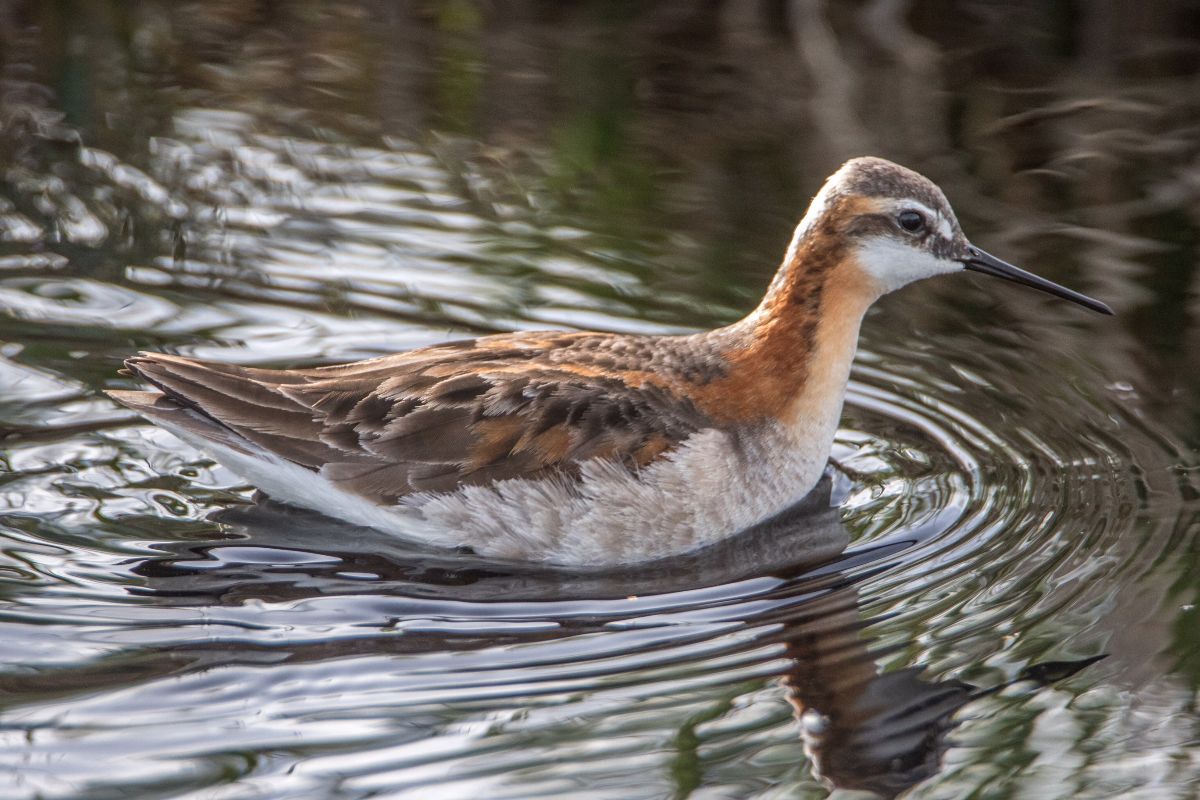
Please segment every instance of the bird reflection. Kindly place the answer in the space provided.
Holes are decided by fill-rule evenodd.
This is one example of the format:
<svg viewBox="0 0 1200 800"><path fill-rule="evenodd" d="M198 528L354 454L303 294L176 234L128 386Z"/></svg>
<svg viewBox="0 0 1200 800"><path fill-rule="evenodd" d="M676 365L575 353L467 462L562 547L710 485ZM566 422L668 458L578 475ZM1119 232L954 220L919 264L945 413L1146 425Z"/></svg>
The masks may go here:
<svg viewBox="0 0 1200 800"><path fill-rule="evenodd" d="M921 666L880 673L875 664L879 654L870 652L856 589L848 587L814 602L812 622L795 626L787 633L787 654L794 664L783 679L799 722L802 741L817 776L831 786L868 791L889 798L937 772L953 713L974 697L974 687L956 680L926 681Z"/></svg>
<svg viewBox="0 0 1200 800"><path fill-rule="evenodd" d="M1062 680L1105 657L1101 655L1076 661L1044 662L1027 667L1015 680L983 689L957 680L927 679L921 666L880 672L875 661L883 654L870 649L871 640L855 587L845 587L816 600L805 611L804 621L786 626L787 655L793 664L783 679L800 725L800 734L815 775L831 787L867 791L889 799L938 772L946 746L945 737L953 727L953 714L967 703L1021 682L1039 686Z"/></svg>
<svg viewBox="0 0 1200 800"><path fill-rule="evenodd" d="M1011 684L980 688L958 681L927 677L922 666L881 671L877 662L885 655L872 639L870 617L862 611L861 590L869 578L901 562L912 541L853 548L826 483L814 502L707 550L660 563L591 573L475 559L470 555L416 550L372 531L330 529L333 523L316 515L266 503L219 512L227 538L220 542L171 544L163 557L137 563L133 571L146 579L141 591L181 605L234 605L251 598L271 602L344 594L348 602L365 594L453 600L455 613L461 615L464 602L477 601L482 622L495 602L522 603L528 617L560 624L527 633L464 637L452 631L297 643L271 654L271 661L314 661L360 653L402 653L474 650L603 631L610 623L648 613L635 602L640 598L684 621L689 613L712 615L714 610L762 633L765 641L781 641L789 664L781 678L798 720L799 735L815 775L828 785L892 797L938 772L955 712L967 703ZM1016 679L1041 685L1067 677L1098 659L1032 665ZM254 660L244 643L217 643L194 662L200 667L225 660Z"/></svg>

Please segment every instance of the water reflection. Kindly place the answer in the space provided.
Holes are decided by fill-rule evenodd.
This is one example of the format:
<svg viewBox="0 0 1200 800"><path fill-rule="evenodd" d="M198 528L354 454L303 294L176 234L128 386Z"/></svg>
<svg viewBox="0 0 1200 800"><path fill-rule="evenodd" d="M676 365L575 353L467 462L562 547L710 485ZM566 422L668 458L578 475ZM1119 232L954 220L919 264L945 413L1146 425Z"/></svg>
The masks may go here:
<svg viewBox="0 0 1200 800"><path fill-rule="evenodd" d="M826 797L821 781L913 796L1189 797L1195 776L1196 597L1200 591L1196 262L1196 12L1186 3L777 2L505 4L504 12L478 3L44 3L0 1L0 663L0 784L6 797L298 797L769 796ZM842 157L867 152L893 157L938 180L981 245L1120 307L1112 324L996 285L963 281L911 288L870 315L837 448L836 513L639 575L553 574L412 548L263 505L225 471L104 401L121 359L140 347L274 366L349 360L479 332L548 326L652 332L704 328L733 320L757 299L808 196Z"/></svg>
<svg viewBox="0 0 1200 800"><path fill-rule="evenodd" d="M564 680L576 690L602 691L607 675L690 664L700 649L709 658L728 658L760 648L783 649L772 673L780 675L798 719L798 732L816 776L831 787L855 788L890 798L937 772L955 712L971 701L1020 683L1043 684L1067 678L1102 657L1027 667L1016 679L981 690L959 680L931 680L920 666L881 671L872 618L861 609L860 584L902 563L907 543L853 547L837 507L828 505L827 496L710 550L652 565L589 574L409 550L377 534L269 503L220 512L224 539L167 546L168 553L132 561L132 572L146 580L136 593L155 596L158 607L179 607L173 627L189 626L187 608L202 609L206 625L230 630L202 641L190 636L144 649L133 663L97 663L82 670L6 678L3 689L26 698L59 696L65 684L107 692L195 675L201 688L207 674L241 666L255 668L326 664L321 673L337 684L358 679L348 658L433 658L441 668L410 666L375 687L404 707L415 692L424 704L464 693L495 699L509 696L511 676L520 675L520 697L562 693ZM323 697L323 713L361 718L366 709L306 682ZM208 747L203 740L177 743L157 754L181 758ZM253 630L287 629L291 618L309 630L255 637ZM315 546L333 536L344 546L332 551ZM247 616L247 607L274 611ZM729 638L731 627L750 634ZM619 656L620 673L607 664Z"/></svg>
<svg viewBox="0 0 1200 800"><path fill-rule="evenodd" d="M1070 677L1106 656L1031 665L1015 679L983 690L958 680L936 681L925 676L923 665L880 673L877 664L880 653L871 651L870 620L862 616L858 592L848 586L805 606L803 617L785 622L786 656L795 662L783 678L798 718L806 754L812 759L814 774L831 787L863 790L884 798L894 797L938 772L956 711L974 700L1023 683L1044 685Z"/></svg>

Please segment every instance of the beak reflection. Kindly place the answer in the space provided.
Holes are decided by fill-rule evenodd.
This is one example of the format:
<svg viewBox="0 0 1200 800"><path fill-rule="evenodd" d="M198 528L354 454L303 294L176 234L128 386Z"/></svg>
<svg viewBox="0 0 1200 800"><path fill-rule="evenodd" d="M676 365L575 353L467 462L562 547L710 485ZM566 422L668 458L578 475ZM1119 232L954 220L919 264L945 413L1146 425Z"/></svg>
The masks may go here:
<svg viewBox="0 0 1200 800"><path fill-rule="evenodd" d="M968 246L967 255L959 259L966 269L990 275L1028 286L1073 302L1095 311L1109 315L1114 313L1110 307L1104 303L1028 272L997 258L974 246Z"/></svg>

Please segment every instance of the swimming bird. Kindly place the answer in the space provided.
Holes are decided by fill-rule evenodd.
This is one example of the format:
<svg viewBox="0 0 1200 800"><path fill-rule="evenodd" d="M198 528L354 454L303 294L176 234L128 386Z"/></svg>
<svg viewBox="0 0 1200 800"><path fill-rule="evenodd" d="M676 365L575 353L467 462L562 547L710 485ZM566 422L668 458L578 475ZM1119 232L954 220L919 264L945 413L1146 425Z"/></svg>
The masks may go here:
<svg viewBox="0 0 1200 800"><path fill-rule="evenodd" d="M1021 283L1110 315L1105 304L1019 269L970 245L941 189L920 174L878 157L849 160L824 183L797 227L781 265L758 307L733 325L689 335L632 335L591 332L522 332L455 341L364 361L316 368L273 370L146 352L125 361L127 372L153 385L154 391L109 391L110 396L200 449L275 499L436 546L470 548L482 556L592 566L632 563L694 550L776 516L801 500L823 474L837 427L863 315L879 297L919 279L970 270Z"/></svg>

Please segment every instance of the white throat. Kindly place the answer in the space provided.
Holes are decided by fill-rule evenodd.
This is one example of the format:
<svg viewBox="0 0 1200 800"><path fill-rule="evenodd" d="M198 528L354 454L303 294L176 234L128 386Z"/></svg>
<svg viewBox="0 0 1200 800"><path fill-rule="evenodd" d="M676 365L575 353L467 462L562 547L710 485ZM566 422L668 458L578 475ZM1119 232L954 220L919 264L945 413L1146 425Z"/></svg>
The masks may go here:
<svg viewBox="0 0 1200 800"><path fill-rule="evenodd" d="M880 236L869 240L858 248L858 257L862 267L880 287L882 293L891 292L917 280L963 270L963 265L955 260L938 258L926 251L909 245L892 237Z"/></svg>

